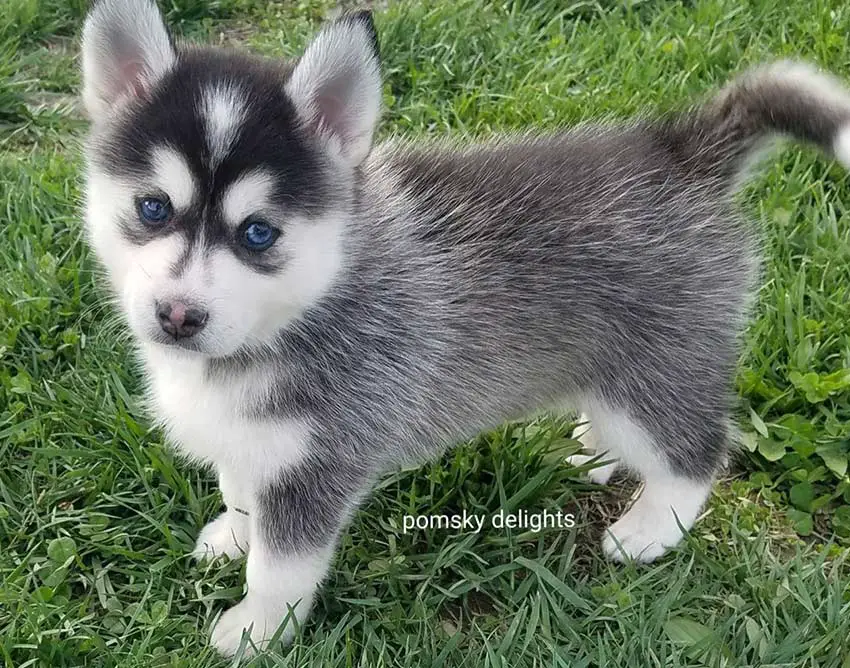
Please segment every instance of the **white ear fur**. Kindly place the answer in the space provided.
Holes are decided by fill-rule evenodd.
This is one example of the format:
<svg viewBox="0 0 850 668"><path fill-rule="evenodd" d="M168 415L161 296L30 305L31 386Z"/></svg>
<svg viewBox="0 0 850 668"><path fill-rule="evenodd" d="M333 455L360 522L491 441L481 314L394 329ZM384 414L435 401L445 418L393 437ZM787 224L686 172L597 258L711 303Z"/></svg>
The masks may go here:
<svg viewBox="0 0 850 668"><path fill-rule="evenodd" d="M89 14L84 25L82 42L83 98L86 109L93 120L97 121L109 116L115 106L127 99L144 95L176 62L176 54L162 17L153 0L98 0Z"/></svg>
<svg viewBox="0 0 850 668"><path fill-rule="evenodd" d="M325 25L309 46L299 61L286 85L286 89L304 126L313 134L325 142L332 154L351 166L356 166L365 158L371 147L373 135L380 115L382 87L376 37L370 14L364 12L345 16Z"/></svg>

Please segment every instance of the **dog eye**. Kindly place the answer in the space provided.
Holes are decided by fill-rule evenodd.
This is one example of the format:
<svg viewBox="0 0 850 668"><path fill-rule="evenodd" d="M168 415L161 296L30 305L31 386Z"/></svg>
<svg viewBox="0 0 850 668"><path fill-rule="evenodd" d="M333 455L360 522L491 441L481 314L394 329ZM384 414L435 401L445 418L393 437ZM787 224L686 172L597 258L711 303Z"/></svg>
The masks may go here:
<svg viewBox="0 0 850 668"><path fill-rule="evenodd" d="M170 217L172 212L170 201L151 197L145 197L138 200L138 209L141 220L145 223L151 225L159 225L167 221Z"/></svg>
<svg viewBox="0 0 850 668"><path fill-rule="evenodd" d="M253 220L245 223L242 228L241 237L241 242L243 246L250 250L257 251L262 251L268 249L276 240L279 235L279 231L264 221L258 220Z"/></svg>

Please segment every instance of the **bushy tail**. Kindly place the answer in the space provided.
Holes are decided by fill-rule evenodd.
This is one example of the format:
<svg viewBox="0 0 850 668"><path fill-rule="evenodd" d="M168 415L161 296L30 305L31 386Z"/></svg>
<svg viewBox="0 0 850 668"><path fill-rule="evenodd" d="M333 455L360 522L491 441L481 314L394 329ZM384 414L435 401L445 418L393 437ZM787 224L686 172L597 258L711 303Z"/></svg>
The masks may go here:
<svg viewBox="0 0 850 668"><path fill-rule="evenodd" d="M808 64L790 61L781 61L748 71L725 87L692 117L698 139L695 155L704 168L711 171L722 170L731 176L738 175L745 170L754 152L764 145L763 140L773 135L783 135L816 145L850 169L850 91L836 78L818 71Z"/></svg>

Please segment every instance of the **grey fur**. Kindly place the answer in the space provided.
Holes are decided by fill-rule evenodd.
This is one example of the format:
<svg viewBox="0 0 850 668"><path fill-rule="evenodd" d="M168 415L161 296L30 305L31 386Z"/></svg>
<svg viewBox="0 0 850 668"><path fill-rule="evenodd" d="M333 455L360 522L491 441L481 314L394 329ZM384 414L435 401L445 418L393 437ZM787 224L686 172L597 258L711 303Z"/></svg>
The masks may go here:
<svg viewBox="0 0 850 668"><path fill-rule="evenodd" d="M364 166L354 196L347 246L352 260L342 282L293 328L281 332L273 349L210 362L210 382L225 382L260 365L280 368L275 399L257 411L257 419L298 415L321 427L312 440L313 464L281 473L278 485L266 492L270 538L286 536L286 546L318 545L334 532L375 475L402 459L420 461L487 428L572 399L580 407L586 397L623 409L651 433L674 472L700 480L712 476L725 454L736 343L757 278L757 238L733 210L731 184L757 142L776 129L794 131L803 138L829 141L846 115L819 116L814 101L771 88L770 81L758 81L761 98L774 105L769 115L747 95L754 84L749 76L704 108L666 121L584 128L549 137L514 138L467 148L397 144L381 146Z"/></svg>
<svg viewBox="0 0 850 668"><path fill-rule="evenodd" d="M635 507L613 527L636 555L656 543L651 559L682 537L670 512L686 509L685 530L694 522L728 446L731 385L739 335L758 280L757 236L733 209L732 196L755 151L773 134L786 133L850 160L850 98L837 82L799 65L782 63L746 74L701 107L663 119L584 127L547 136L508 137L471 146L393 142L377 146L363 163L353 164L351 150L334 153L321 114L303 118L312 101L287 98L294 68L258 59L198 49L176 51L175 62L142 82L148 87L93 131L88 156L91 168L130 179L150 171L152 147L166 145L181 153L199 186L193 205L166 228L151 233L133 221L115 221L136 248L172 234L219 249L233 243L215 208L227 186L256 166L275 176L272 198L284 210L318 222L330 216L342 221L343 270L328 290L263 346L244 346L229 356L204 358L206 383L223 390L273 375L273 390L265 402L241 407L240 424L307 424L306 455L272 474L256 496L255 538L278 556L327 554L351 513L380 475L402 462L421 462L486 429L546 409L581 408L604 436L621 441L616 455L647 478L644 507ZM368 14L340 18L322 48L340 49L308 71L348 99L359 123L339 124L368 139L372 130L361 126L380 90L358 98L358 85L376 85L377 42ZM210 158L198 109L201 91L237 81L246 113L227 155ZM242 258L246 272L272 276L284 270L289 257L276 262ZM100 22L109 12L94 10L87 32L111 34ZM257 559L254 573L265 569L277 578L270 559ZM95 44L87 61L95 76L99 71ZM228 612L237 632L246 610ZM107 84L95 104L112 103ZM664 530L653 534L656 517Z"/></svg>

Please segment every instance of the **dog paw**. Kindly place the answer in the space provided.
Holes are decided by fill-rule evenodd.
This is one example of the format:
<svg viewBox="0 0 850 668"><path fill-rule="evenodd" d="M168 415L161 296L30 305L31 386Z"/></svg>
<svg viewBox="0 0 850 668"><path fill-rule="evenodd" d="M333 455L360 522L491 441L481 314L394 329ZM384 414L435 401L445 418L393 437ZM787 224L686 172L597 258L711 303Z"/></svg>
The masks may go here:
<svg viewBox="0 0 850 668"><path fill-rule="evenodd" d="M647 563L656 559L678 544L683 539L683 533L672 511L668 509L660 512L647 505L641 505L638 501L625 515L608 528L602 542L603 551L612 560L622 562L629 560L641 563Z"/></svg>
<svg viewBox="0 0 850 668"><path fill-rule="evenodd" d="M226 554L231 560L242 557L248 552L248 542L250 527L248 518L233 510L227 510L212 521L205 525L198 537L192 556L199 561L209 561Z"/></svg>
<svg viewBox="0 0 850 668"><path fill-rule="evenodd" d="M215 649L224 656L232 656L237 653L243 641L243 634L247 634L243 656L250 656L257 650L261 651L266 648L289 613L288 609L281 611L277 605L269 605L258 597L253 597L249 594L243 601L223 613L212 631L210 642ZM284 645L291 643L295 635L295 624L289 619L277 639Z"/></svg>
<svg viewBox="0 0 850 668"><path fill-rule="evenodd" d="M602 485L608 482L616 470L618 465L616 461L605 461L610 459L605 451L600 451L600 446L597 436L597 430L592 429L587 417L583 414L580 419L581 424L573 431L573 437L581 443L584 451L591 454L577 454L569 456L565 459L571 466L582 467L595 459L593 467L587 470L586 475L591 482Z"/></svg>
<svg viewBox="0 0 850 668"><path fill-rule="evenodd" d="M594 461L593 467L588 469L585 474L590 481L596 484L604 485L608 482L618 467L616 462L600 463L605 461L605 452L600 455L593 455L577 454L566 457L567 463L575 467L580 467L584 466L590 462Z"/></svg>
<svg viewBox="0 0 850 668"><path fill-rule="evenodd" d="M695 480L679 476L657 473L645 480L644 489L632 506L619 520L609 527L603 540L603 548L608 557L616 561L633 560L639 562L650 562L661 556L681 542L685 533L693 527L711 491L712 480Z"/></svg>

